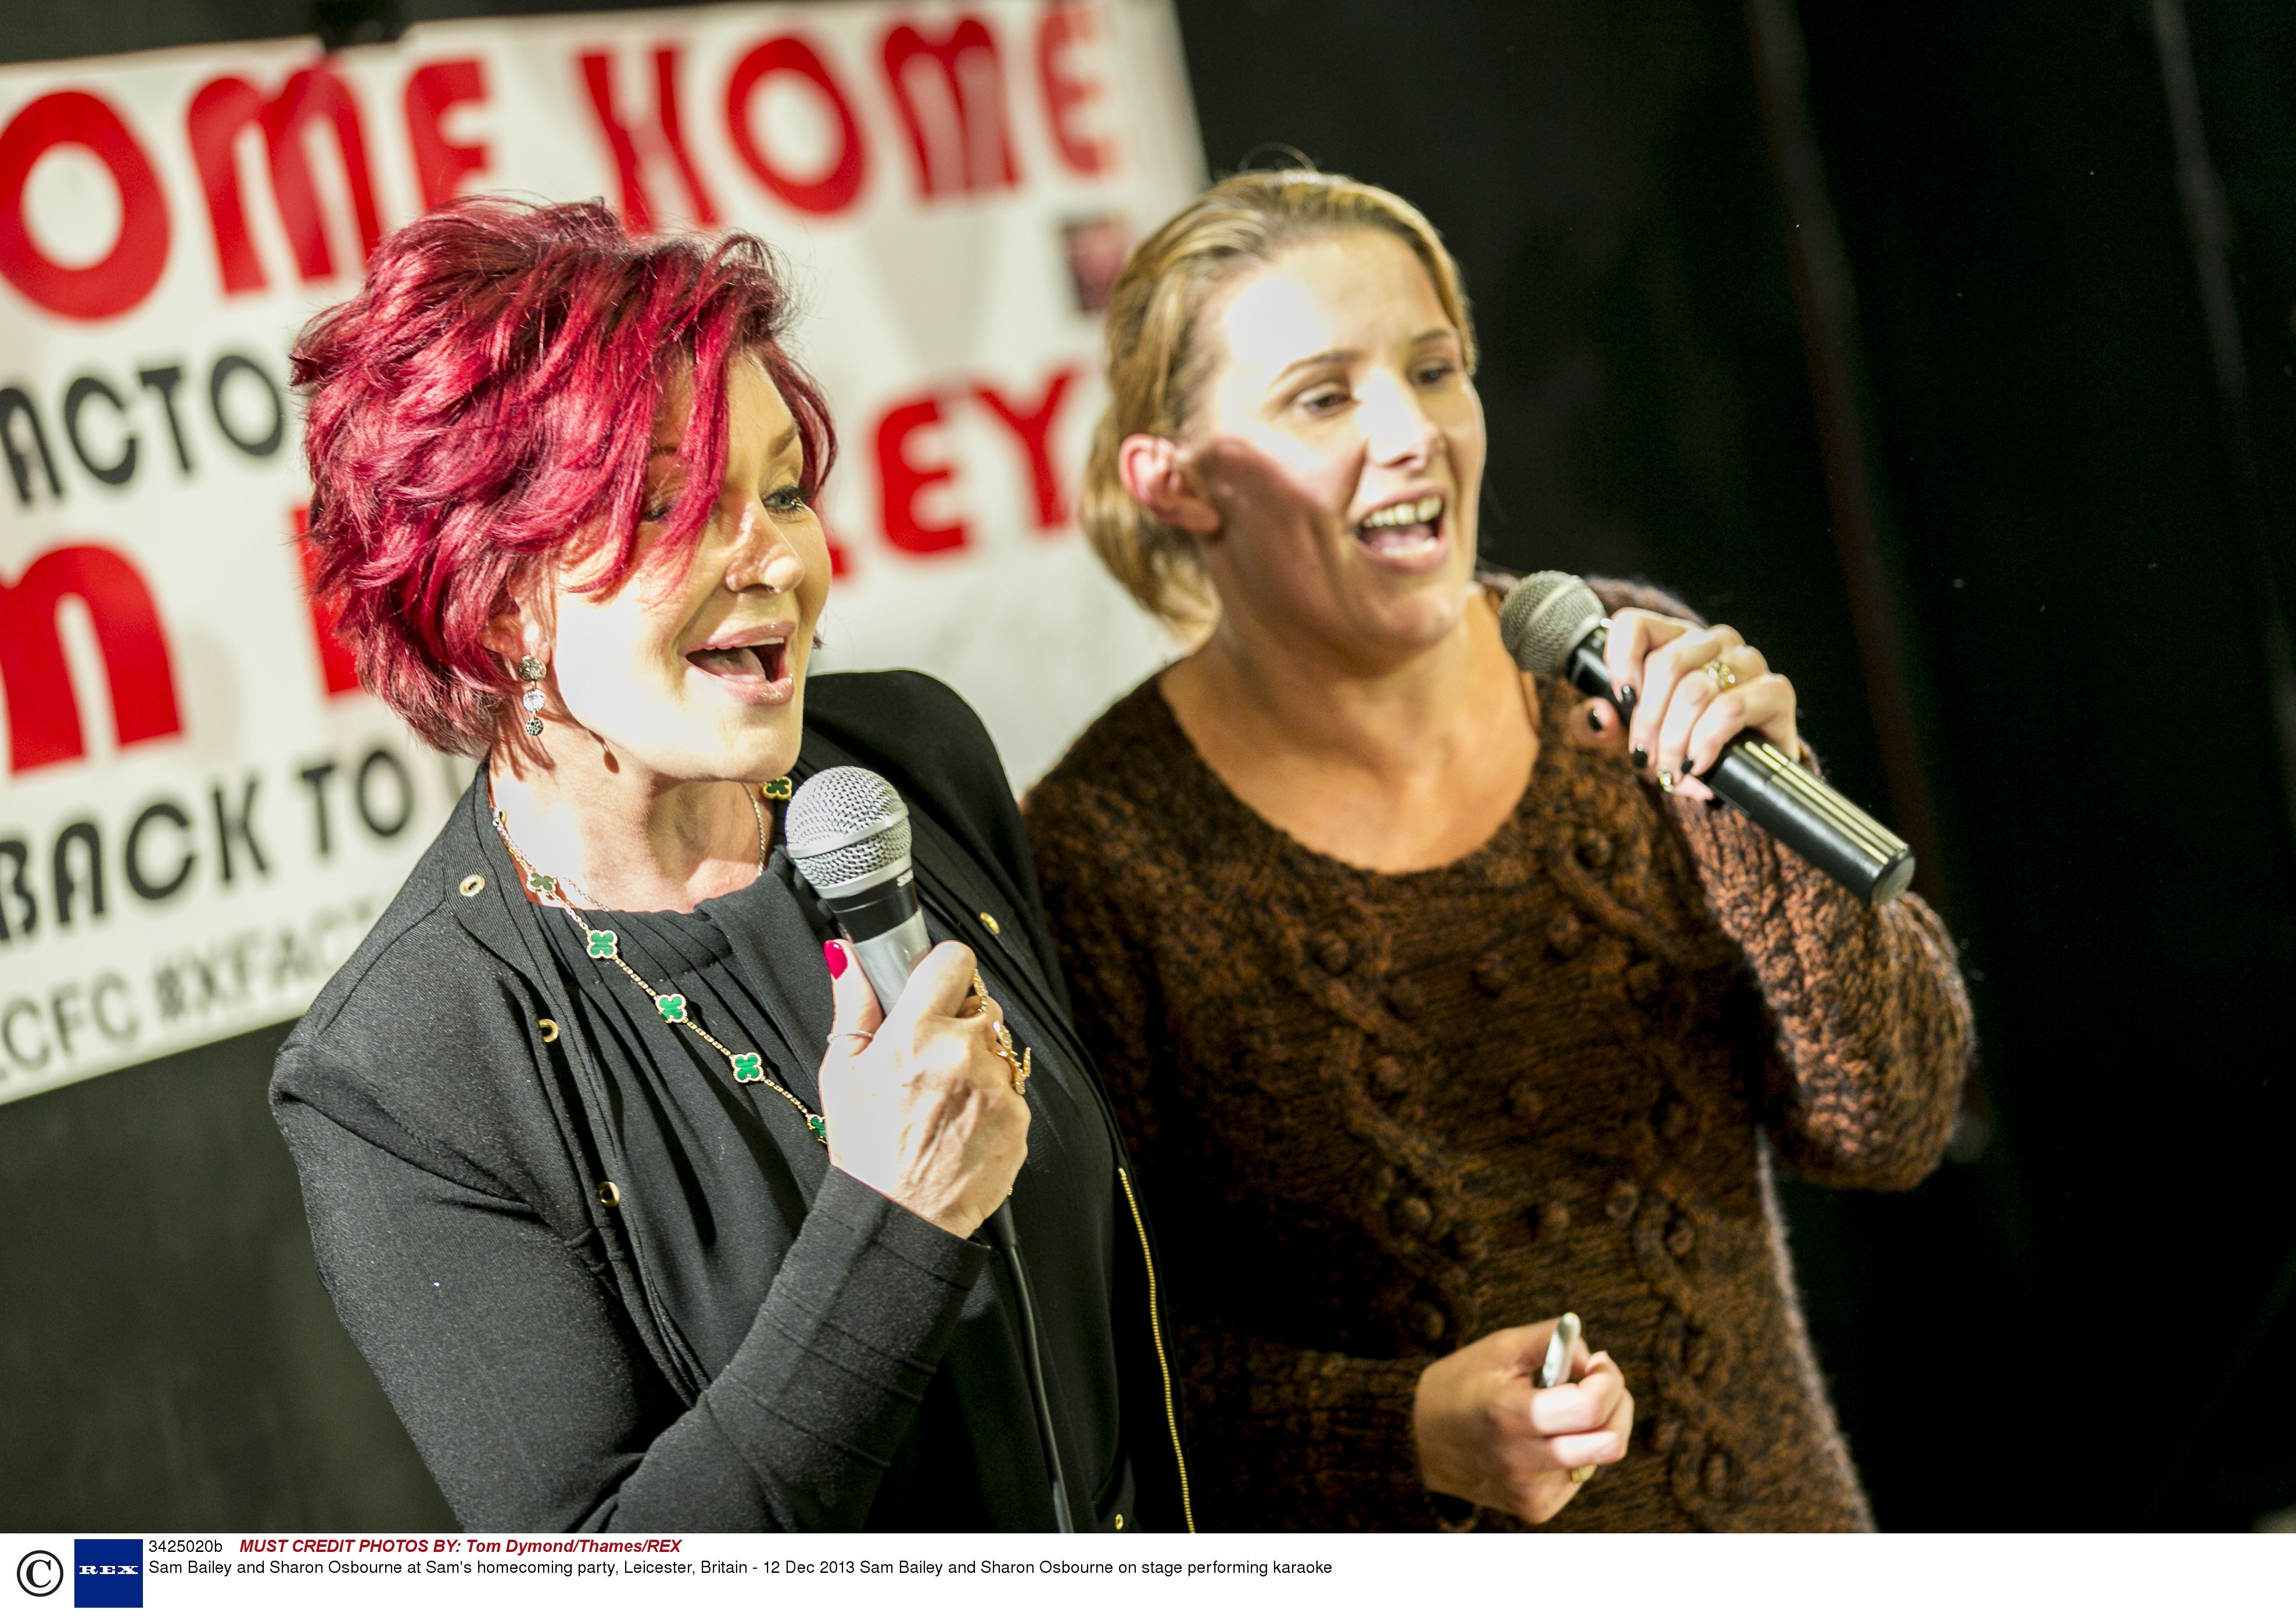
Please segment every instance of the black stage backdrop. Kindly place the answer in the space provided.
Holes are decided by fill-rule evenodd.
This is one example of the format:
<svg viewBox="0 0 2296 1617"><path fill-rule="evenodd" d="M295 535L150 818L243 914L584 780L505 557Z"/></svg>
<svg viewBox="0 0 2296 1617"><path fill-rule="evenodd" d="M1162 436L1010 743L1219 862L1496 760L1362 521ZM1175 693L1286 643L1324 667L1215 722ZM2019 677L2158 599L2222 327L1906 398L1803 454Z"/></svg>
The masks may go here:
<svg viewBox="0 0 2296 1617"><path fill-rule="evenodd" d="M1430 213L1463 259L1482 331L1491 442L1487 550L1502 565L1640 573L1739 626L1799 683L1808 731L1847 790L1923 831L1925 886L1961 937L1980 1018L1981 1074L1950 1163L1916 1193L1882 1197L1786 1188L1796 1256L1820 1356L1885 1528L2243 1528L2296 1499L2296 1196L2286 1165L2296 1107L2280 1012L2296 993L2296 847L2272 691L2296 462L2296 13L2226 0L1940 0L1909 11L1830 0L1748 0L1742 11L1677 0L1178 0L1208 158L1217 172L1299 154L1398 189ZM261 1103L277 1029L1 1107L0 1527L424 1528L446 1512L314 1281L291 1170ZM15 0L0 53L21 60L308 31L316 8L286 0ZM366 0L321 0L321 23L351 36L390 25ZM583 9L408 2L398 19Z"/></svg>

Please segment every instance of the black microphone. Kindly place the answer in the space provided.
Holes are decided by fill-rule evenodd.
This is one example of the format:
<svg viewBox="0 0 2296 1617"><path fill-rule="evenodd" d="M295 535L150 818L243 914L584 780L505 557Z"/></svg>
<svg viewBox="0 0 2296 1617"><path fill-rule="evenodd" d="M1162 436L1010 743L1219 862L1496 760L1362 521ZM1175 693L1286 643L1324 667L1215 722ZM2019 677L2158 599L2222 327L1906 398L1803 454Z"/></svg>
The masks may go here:
<svg viewBox="0 0 2296 1617"><path fill-rule="evenodd" d="M1730 740L1702 779L1720 797L1841 885L1878 907L1903 894L1914 875L1915 857L1906 843L1761 737L1749 731ZM1626 717L1632 709L1612 689L1603 656L1608 626L1599 597L1578 576L1553 570L1527 576L1510 592L1501 608L1502 641L1519 666L1536 674L1562 676L1584 692L1609 698Z"/></svg>
<svg viewBox="0 0 2296 1617"><path fill-rule="evenodd" d="M905 803L889 781L865 767L836 766L811 775L793 794L787 811L785 838L791 859L837 922L882 1007L890 1011L917 966L932 947L914 883L911 829ZM1004 1258L1013 1282L1032 1401L1050 1482L1056 1531L1074 1532L1041 1352L1037 1312L1008 1200L990 1214L985 1228Z"/></svg>

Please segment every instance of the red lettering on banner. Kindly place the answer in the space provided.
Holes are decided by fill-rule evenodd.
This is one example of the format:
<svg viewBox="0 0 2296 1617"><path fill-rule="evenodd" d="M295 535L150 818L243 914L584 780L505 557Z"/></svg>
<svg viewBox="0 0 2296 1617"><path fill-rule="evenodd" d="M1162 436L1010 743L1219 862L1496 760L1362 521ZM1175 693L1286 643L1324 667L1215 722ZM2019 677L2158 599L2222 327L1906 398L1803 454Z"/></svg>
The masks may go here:
<svg viewBox="0 0 2296 1617"><path fill-rule="evenodd" d="M912 440L920 432L939 426L941 415L939 399L930 395L893 406L881 421L875 436L879 477L882 528L892 547L914 554L944 553L965 548L969 536L962 519L945 525L928 525L918 513L918 503L926 490L950 480L955 469L946 461L922 462L914 457Z"/></svg>
<svg viewBox="0 0 2296 1617"><path fill-rule="evenodd" d="M936 43L909 23L896 24L885 36L881 51L886 81L914 150L920 195L927 199L948 193L967 193L1017 186L1019 175L1006 118L1002 69L996 37L980 17L965 14ZM920 82L930 89L923 102L919 97Z"/></svg>
<svg viewBox="0 0 2296 1617"><path fill-rule="evenodd" d="M86 543L54 549L36 559L12 587L0 584L0 684L6 695L12 769L18 773L83 757L87 748L57 621L59 604L67 594L83 601L93 621L105 667L118 741L124 746L179 733L182 730L168 647L152 592L133 564L116 551Z"/></svg>
<svg viewBox="0 0 2296 1617"><path fill-rule="evenodd" d="M447 139L443 127L449 110L458 106L484 102L488 97L481 62L474 58L423 64L409 75L404 92L404 107L411 149L426 211L455 198L465 178L487 167L490 158L484 143L458 143Z"/></svg>
<svg viewBox="0 0 2296 1617"><path fill-rule="evenodd" d="M1097 37L1101 20L1094 7L1071 2L1048 6L1038 25L1037 59L1042 95L1054 148L1071 170L1086 176L1105 174L1115 166L1112 143L1078 127L1078 115L1102 99L1103 83L1097 78L1075 72L1068 59L1075 48Z"/></svg>
<svg viewBox="0 0 2296 1617"><path fill-rule="evenodd" d="M56 315L87 321L106 320L126 313L148 297L165 269L171 232L167 203L152 164L119 114L102 98L82 91L59 91L39 97L20 110L0 135L0 271L29 300ZM41 249L29 230L25 213L25 190L33 168L45 153L61 145L77 145L91 152L108 169L118 193L121 217L117 236L103 258L84 267L58 264Z"/></svg>
<svg viewBox="0 0 2296 1617"><path fill-rule="evenodd" d="M591 104L616 165L625 223L633 233L644 233L655 228L655 209L646 186L639 143L641 132L626 121L616 108L612 81L613 58L601 51L583 54L579 61ZM677 78L678 47L666 45L654 52L656 94L652 128L644 131L648 144L668 155L681 178L692 205L693 222L707 227L718 224L718 213L683 138Z"/></svg>
<svg viewBox="0 0 2296 1617"><path fill-rule="evenodd" d="M259 123L264 137L274 200L300 276L307 284L335 274L334 256L304 135L316 122L331 130L343 167L364 259L378 244L382 233L357 104L348 87L324 61L290 75L277 95L267 101L244 79L226 75L205 85L191 99L186 129L204 191L224 289L229 295L264 290L267 279L248 230L239 177L238 147L242 133Z"/></svg>
<svg viewBox="0 0 2296 1617"><path fill-rule="evenodd" d="M861 127L847 96L814 46L796 36L783 36L762 42L739 61L727 84L726 114L729 136L737 153L759 182L788 206L808 214L835 214L853 205L865 179L867 153ZM814 179L791 177L771 158L750 123L753 96L775 74L794 74L816 87L838 127L836 155Z"/></svg>
<svg viewBox="0 0 2296 1617"><path fill-rule="evenodd" d="M308 535L308 504L298 504L291 510L291 522L302 563L304 584L325 690L330 698L358 691L361 687L353 655L339 636L340 603L332 597L323 598L316 590L317 551Z"/></svg>
<svg viewBox="0 0 2296 1617"><path fill-rule="evenodd" d="M974 396L1015 435L1028 460L1036 502L1036 519L1038 531L1051 531L1065 526L1069 515L1051 449L1051 432L1055 417L1078 372L1076 366L1064 366L1054 372L1040 399L1033 406L1009 401L994 386L985 383L975 384Z"/></svg>

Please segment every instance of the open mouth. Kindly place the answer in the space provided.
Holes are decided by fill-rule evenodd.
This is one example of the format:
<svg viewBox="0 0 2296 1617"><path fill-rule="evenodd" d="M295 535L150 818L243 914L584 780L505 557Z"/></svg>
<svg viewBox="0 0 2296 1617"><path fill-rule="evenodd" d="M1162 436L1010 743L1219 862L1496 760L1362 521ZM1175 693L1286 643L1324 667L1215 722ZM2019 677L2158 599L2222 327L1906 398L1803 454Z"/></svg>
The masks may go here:
<svg viewBox="0 0 2296 1617"><path fill-rule="evenodd" d="M1439 557L1443 550L1446 502L1442 495L1432 495L1398 501L1375 510L1356 527L1357 540L1380 559L1403 565L1429 562Z"/></svg>
<svg viewBox="0 0 2296 1617"><path fill-rule="evenodd" d="M724 682L751 700L775 700L787 696L790 685L787 631L748 632L731 642L708 645L685 653L687 663L701 672Z"/></svg>

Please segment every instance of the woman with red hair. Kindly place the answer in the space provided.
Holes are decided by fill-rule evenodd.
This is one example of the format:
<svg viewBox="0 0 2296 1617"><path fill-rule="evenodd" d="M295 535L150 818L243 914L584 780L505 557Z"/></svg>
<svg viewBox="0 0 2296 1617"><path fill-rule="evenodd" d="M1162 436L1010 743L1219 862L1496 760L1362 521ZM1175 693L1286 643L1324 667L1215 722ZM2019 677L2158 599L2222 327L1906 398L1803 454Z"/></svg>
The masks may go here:
<svg viewBox="0 0 2296 1617"><path fill-rule="evenodd" d="M316 321L298 346L320 574L366 684L436 747L481 760L469 790L403 890L281 1051L272 1105L299 1165L320 1268L340 1313L461 1520L489 1528L711 1530L1183 1526L1185 1482L1155 1315L1153 1260L1120 1143L1068 1021L1015 806L988 737L961 699L914 674L806 677L831 568L814 502L836 448L822 396L782 346L789 306L769 251L754 239L631 241L604 209L472 200L430 215L383 242L359 295ZM796 775L857 763L891 780L908 804L933 949L894 1004L882 1008L784 852L777 809ZM1007 1274L974 1236L1007 1196L1033 1269L1051 1436L1040 1436Z"/></svg>

